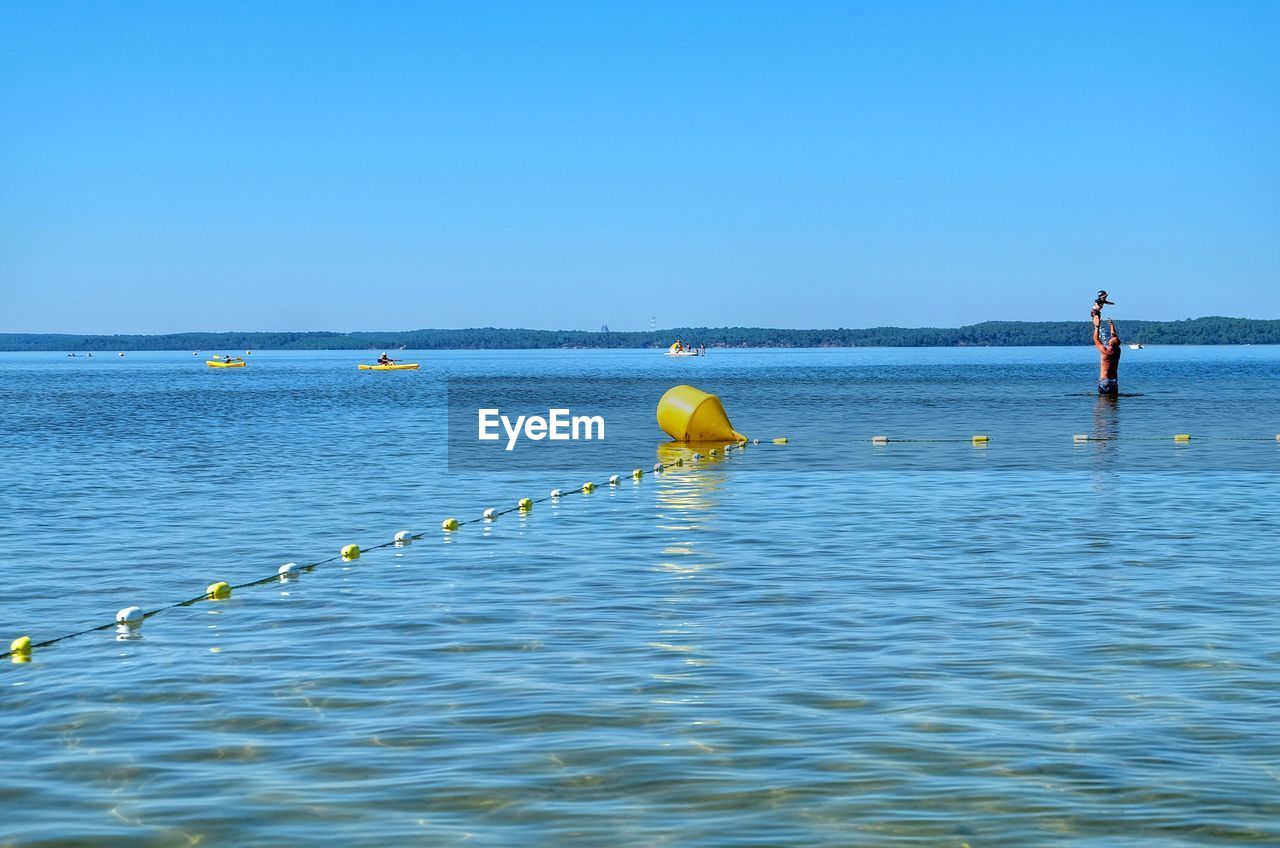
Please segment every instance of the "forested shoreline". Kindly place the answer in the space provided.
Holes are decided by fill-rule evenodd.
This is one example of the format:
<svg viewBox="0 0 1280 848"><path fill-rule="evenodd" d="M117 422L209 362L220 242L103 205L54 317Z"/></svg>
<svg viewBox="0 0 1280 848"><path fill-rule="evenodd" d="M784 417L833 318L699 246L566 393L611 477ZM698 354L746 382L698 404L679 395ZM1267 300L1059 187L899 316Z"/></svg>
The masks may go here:
<svg viewBox="0 0 1280 848"><path fill-rule="evenodd" d="M1047 322L994 321L955 328L786 329L735 327L682 327L655 331L611 332L487 328L362 332L189 332L153 335L0 334L0 351L278 350L453 349L654 348L664 348L676 339L710 348L741 347L753 348L1025 346L1058 346L1090 344L1091 326L1087 321ZM1280 344L1280 320L1205 317L1175 321L1118 321L1119 333L1123 341L1158 345Z"/></svg>

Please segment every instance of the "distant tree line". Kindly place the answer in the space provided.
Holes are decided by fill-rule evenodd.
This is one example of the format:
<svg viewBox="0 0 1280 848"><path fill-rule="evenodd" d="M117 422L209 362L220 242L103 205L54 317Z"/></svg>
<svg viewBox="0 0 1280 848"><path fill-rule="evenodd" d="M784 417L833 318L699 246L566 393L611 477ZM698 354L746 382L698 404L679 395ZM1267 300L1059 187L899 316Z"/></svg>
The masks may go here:
<svg viewBox="0 0 1280 848"><path fill-rule="evenodd" d="M664 348L676 339L711 347L944 347L967 346L1061 346L1090 344L1092 328L1088 322L1027 322L993 321L956 328L785 329L737 327L689 327L633 332L483 328L453 330L431 329L404 331L339 333L331 332L243 332L209 333L202 332L144 335L0 334L0 350L8 351L273 350L460 349L633 348ZM1120 321L1118 327L1122 341L1160 345L1280 344L1280 320L1205 317L1178 321Z"/></svg>

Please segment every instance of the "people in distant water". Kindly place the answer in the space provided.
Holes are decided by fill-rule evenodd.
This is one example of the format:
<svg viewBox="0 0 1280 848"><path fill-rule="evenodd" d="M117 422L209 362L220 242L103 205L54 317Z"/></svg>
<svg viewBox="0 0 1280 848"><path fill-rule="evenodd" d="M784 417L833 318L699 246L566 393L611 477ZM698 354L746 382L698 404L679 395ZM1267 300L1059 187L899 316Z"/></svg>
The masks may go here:
<svg viewBox="0 0 1280 848"><path fill-rule="evenodd" d="M705 355L705 343L701 343L699 347L699 354L701 355Z"/></svg>
<svg viewBox="0 0 1280 848"><path fill-rule="evenodd" d="M1118 368L1121 352L1121 344L1113 322L1108 318L1109 340L1104 344L1100 336L1100 317L1095 319L1093 335L1094 346L1100 351L1100 370L1098 386L1098 394L1113 396L1118 395Z"/></svg>
<svg viewBox="0 0 1280 848"><path fill-rule="evenodd" d="M684 352L684 347L681 340L677 338L675 345L676 352Z"/></svg>
<svg viewBox="0 0 1280 848"><path fill-rule="evenodd" d="M377 361L377 364L382 365L389 365L393 363L393 360L389 358L387 352L382 352L380 356Z"/></svg>

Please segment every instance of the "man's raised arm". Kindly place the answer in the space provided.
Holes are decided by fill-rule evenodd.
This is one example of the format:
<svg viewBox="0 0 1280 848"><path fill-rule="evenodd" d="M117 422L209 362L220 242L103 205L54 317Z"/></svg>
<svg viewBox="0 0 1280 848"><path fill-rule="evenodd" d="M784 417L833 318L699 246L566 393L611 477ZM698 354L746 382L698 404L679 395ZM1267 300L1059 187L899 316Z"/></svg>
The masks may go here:
<svg viewBox="0 0 1280 848"><path fill-rule="evenodd" d="M1102 353L1108 353L1107 349L1101 342L1099 334L1099 326L1095 325L1093 333L1093 341L1097 349Z"/></svg>

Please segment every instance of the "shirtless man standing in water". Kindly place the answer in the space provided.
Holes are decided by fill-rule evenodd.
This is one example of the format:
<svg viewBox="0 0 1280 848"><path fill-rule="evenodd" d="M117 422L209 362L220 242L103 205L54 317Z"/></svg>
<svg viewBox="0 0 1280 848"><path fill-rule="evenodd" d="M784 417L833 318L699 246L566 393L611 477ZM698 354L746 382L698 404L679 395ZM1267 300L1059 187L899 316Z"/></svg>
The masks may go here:
<svg viewBox="0 0 1280 848"><path fill-rule="evenodd" d="M1121 351L1121 344L1113 322L1108 318L1110 337L1105 346L1100 338L1099 332L1101 323L1100 316L1094 316L1094 324L1093 341L1100 353L1100 373L1098 385L1098 395L1118 396L1118 367Z"/></svg>

